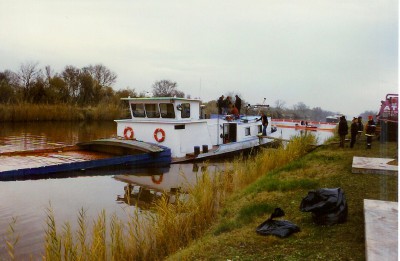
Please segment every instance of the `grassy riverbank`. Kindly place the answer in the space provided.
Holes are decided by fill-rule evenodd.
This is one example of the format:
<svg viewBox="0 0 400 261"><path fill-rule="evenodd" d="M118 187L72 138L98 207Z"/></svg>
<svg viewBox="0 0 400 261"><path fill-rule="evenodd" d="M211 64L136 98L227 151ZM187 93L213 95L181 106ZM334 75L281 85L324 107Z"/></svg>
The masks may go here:
<svg viewBox="0 0 400 261"><path fill-rule="evenodd" d="M176 203L170 205L168 195L156 202L151 212L138 211L130 214L129 222L123 222L116 217L106 221L104 213L99 215L98 219L92 222L93 226L88 227L84 212L79 213L78 217L79 231L72 231L67 223L60 228L60 223L58 225L50 208L48 212L44 258L48 260L162 260L167 256L185 247L196 239L203 235L217 217L226 201L234 191L239 191L255 180L269 171L282 166L304 155L309 148L309 144L315 142L314 136L306 135L294 139L288 147L276 149L268 149L263 152L253 156L247 160L243 159L236 162L232 170L221 173L204 173L198 177L196 185L190 189L187 194L178 195ZM288 184L292 187L304 186L310 187L315 183L308 179L301 179L300 183Z"/></svg>
<svg viewBox="0 0 400 261"><path fill-rule="evenodd" d="M12 104L8 105L0 104L0 122L16 122L39 121L74 121L97 120L112 120L124 117L126 112L119 106L107 103L94 106L81 107L81 106L66 104L39 104L21 103L19 104Z"/></svg>
<svg viewBox="0 0 400 261"><path fill-rule="evenodd" d="M203 237L195 241L188 247L170 256L167 260L365 260L365 247L363 205L363 199L375 199L393 201L398 201L398 190L397 177L381 175L351 174L351 166L353 156L397 158L397 143L388 143L382 144L375 142L370 150L365 150L365 141L357 143L354 149L348 148L341 149L336 145L324 146L278 169L270 171L244 189L237 191L229 197L226 203L219 212L215 222ZM349 211L347 223L331 226L318 226L312 223L311 213L299 212L299 206L301 201L307 194L310 189L325 188L333 188L340 187L344 190L347 199ZM255 228L270 216L276 206L282 208L286 214L284 218L298 225L302 231L292 235L288 238L282 239L272 236L265 237L256 234Z"/></svg>

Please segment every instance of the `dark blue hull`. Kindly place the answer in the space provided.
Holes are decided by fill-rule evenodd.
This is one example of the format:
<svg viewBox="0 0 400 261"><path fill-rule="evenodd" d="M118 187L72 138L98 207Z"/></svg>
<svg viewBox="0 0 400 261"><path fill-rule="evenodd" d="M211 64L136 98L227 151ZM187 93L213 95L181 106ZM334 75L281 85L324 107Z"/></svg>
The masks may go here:
<svg viewBox="0 0 400 261"><path fill-rule="evenodd" d="M29 168L21 168L12 170L0 171L0 180L11 180L27 178L33 178L36 176L41 176L55 173L68 172L80 170L99 168L122 165L136 166L159 165L171 164L171 150L165 147L164 150L160 152L152 152L139 154L119 156L115 156L108 158L66 163Z"/></svg>

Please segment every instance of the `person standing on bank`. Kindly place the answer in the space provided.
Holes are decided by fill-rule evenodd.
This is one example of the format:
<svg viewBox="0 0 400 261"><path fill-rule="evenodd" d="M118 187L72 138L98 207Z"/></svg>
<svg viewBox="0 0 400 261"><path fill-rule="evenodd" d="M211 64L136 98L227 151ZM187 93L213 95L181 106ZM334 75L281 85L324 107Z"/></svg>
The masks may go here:
<svg viewBox="0 0 400 261"><path fill-rule="evenodd" d="M357 123L358 125L358 139L360 139L362 132L363 134L364 128L362 121L362 117L360 116L359 115Z"/></svg>
<svg viewBox="0 0 400 261"><path fill-rule="evenodd" d="M268 119L264 112L261 112L261 117L255 121L260 121L261 119L263 128L262 130L262 134L263 136L267 136L266 130L267 130L268 123Z"/></svg>
<svg viewBox="0 0 400 261"><path fill-rule="evenodd" d="M367 149L371 149L372 143L372 137L374 136L376 127L374 120L372 115L371 115L369 116L368 117L368 121L366 125L366 134L365 134L367 138Z"/></svg>
<svg viewBox="0 0 400 261"><path fill-rule="evenodd" d="M340 137L340 143L339 147L340 147L344 148L345 138L348 133L348 125L345 116L341 116L339 123L338 132L338 133Z"/></svg>
<svg viewBox="0 0 400 261"><path fill-rule="evenodd" d="M351 139L350 148L353 148L356 141L356 140L358 133L359 128L358 124L357 119L355 116L352 121L351 128Z"/></svg>
<svg viewBox="0 0 400 261"><path fill-rule="evenodd" d="M239 115L240 113L242 100L240 99L238 95L236 95L235 98L235 107L237 108Z"/></svg>

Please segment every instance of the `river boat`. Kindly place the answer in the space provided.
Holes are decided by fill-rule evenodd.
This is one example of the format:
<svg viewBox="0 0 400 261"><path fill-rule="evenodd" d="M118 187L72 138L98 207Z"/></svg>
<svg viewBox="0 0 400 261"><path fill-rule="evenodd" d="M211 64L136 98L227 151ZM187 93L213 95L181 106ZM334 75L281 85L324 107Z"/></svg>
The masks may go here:
<svg viewBox="0 0 400 261"><path fill-rule="evenodd" d="M272 119L272 125L283 128L291 128L308 130L321 131L334 131L338 123L330 122L306 121L302 120L281 119Z"/></svg>
<svg viewBox="0 0 400 261"><path fill-rule="evenodd" d="M206 119L203 112L204 107L199 99L190 99L171 97L141 98L129 98L122 98L129 104L130 118L117 120L117 138L97 140L83 143L79 143L75 146L46 150L40 150L5 153L0 153L0 159L2 163L0 167L0 178L28 177L34 175L78 170L117 165L144 165L165 164L201 160L223 156L247 150L252 150L261 146L272 146L279 137L269 124L266 136L262 136L262 123L254 116L247 116L235 119L232 115L220 115L216 118Z"/></svg>
<svg viewBox="0 0 400 261"><path fill-rule="evenodd" d="M268 146L275 142L276 134L269 124L266 136L262 136L262 123L255 117L244 117L236 118L231 115L219 115L218 117L210 119L205 117L204 112L204 107L199 99L193 99L170 97L155 97L153 98L123 98L128 104L131 117L127 119L115 120L117 124L117 137L122 138L142 141L148 143L153 143L167 147L171 150L171 162L173 163L197 160L216 157L245 150L252 149L261 146Z"/></svg>

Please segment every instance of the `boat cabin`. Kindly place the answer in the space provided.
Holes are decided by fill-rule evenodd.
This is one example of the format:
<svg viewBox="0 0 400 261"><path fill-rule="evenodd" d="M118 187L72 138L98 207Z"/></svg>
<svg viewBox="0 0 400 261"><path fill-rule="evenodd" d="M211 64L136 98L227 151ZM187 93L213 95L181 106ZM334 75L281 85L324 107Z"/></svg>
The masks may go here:
<svg viewBox="0 0 400 261"><path fill-rule="evenodd" d="M146 142L153 143L170 148L172 157L183 157L190 153L195 152L196 148L202 148L203 152L218 146L236 143L240 144L245 147L246 141L259 142L258 135L261 131L261 121L256 122L254 116L252 120L242 119L235 120L225 116L212 119L205 119L203 115L201 101L196 99L190 99L170 97L155 97L153 98L122 98L129 103L130 119L116 120L117 126L117 135L126 139L134 139Z"/></svg>

